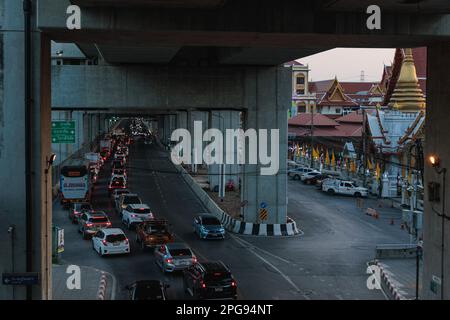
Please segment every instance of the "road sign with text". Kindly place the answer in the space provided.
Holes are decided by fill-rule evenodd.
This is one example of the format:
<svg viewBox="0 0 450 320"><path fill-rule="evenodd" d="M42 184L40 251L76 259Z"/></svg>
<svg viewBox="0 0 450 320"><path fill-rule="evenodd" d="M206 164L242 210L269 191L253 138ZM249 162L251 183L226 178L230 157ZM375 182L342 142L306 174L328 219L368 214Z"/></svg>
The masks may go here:
<svg viewBox="0 0 450 320"><path fill-rule="evenodd" d="M69 144L75 143L75 121L52 121L52 143L56 143Z"/></svg>

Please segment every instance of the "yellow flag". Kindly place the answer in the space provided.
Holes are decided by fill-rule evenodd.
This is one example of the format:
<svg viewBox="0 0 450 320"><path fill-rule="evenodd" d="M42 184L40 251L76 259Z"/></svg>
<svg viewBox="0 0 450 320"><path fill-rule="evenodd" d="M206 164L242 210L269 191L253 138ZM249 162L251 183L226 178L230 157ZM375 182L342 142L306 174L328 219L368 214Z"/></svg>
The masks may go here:
<svg viewBox="0 0 450 320"><path fill-rule="evenodd" d="M373 165L370 159L367 159L367 167L369 170L373 170Z"/></svg>
<svg viewBox="0 0 450 320"><path fill-rule="evenodd" d="M336 163L335 154L334 155L334 150L332 151L331 162L331 166L334 167L335 167Z"/></svg>
<svg viewBox="0 0 450 320"><path fill-rule="evenodd" d="M329 153L327 148L325 156L325 163L328 167L330 163L329 157Z"/></svg>
<svg viewBox="0 0 450 320"><path fill-rule="evenodd" d="M381 171L380 167L378 162L377 161L376 168L376 176L378 180L380 179Z"/></svg>
<svg viewBox="0 0 450 320"><path fill-rule="evenodd" d="M298 143L297 142L296 149L296 155L299 156L300 156L300 148Z"/></svg>

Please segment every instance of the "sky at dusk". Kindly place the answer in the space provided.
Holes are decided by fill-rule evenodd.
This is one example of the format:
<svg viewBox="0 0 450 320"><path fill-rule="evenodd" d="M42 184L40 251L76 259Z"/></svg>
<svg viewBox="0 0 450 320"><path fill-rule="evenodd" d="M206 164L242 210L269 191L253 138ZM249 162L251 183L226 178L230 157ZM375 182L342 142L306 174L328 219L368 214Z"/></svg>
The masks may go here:
<svg viewBox="0 0 450 320"><path fill-rule="evenodd" d="M310 69L310 80L315 81L330 79L337 76L339 81L360 81L362 69L365 75L365 81L380 81L381 79L384 64L391 65L394 58L395 49L351 48L337 48L303 58L297 60L303 64L308 64Z"/></svg>

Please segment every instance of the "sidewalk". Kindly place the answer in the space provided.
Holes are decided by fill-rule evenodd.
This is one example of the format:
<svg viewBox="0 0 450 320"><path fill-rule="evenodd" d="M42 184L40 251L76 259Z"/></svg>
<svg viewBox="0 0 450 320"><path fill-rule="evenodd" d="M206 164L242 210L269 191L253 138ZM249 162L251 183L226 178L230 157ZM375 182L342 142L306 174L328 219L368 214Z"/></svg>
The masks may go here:
<svg viewBox="0 0 450 320"><path fill-rule="evenodd" d="M74 289L72 290L68 289L66 283L68 279L74 273L66 273L67 268L69 265L54 265L53 266L52 278L53 284L53 300L113 300L115 297L115 279L108 273L89 267L80 266L81 272L81 289ZM71 280L70 283L74 283Z"/></svg>

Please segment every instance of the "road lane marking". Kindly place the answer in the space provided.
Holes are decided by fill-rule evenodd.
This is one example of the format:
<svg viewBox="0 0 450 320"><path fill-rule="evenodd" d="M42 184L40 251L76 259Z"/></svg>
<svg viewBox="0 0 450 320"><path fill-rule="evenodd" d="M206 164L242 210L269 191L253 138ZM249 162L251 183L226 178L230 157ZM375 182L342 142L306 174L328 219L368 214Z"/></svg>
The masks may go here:
<svg viewBox="0 0 450 320"><path fill-rule="evenodd" d="M289 261L270 252L260 248L232 234L230 234L231 238L232 238L239 243L239 241L241 245L246 245L254 249L256 249L266 254L283 262L289 264L293 264L293 262Z"/></svg>

